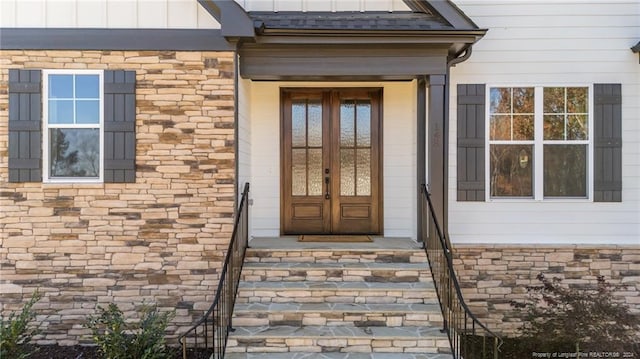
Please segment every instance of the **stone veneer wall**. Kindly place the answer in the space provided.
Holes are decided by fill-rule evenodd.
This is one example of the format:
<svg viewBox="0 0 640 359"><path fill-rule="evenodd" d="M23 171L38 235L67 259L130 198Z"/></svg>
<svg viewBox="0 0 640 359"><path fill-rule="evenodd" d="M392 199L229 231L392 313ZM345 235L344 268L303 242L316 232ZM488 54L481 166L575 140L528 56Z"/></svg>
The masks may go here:
<svg viewBox="0 0 640 359"><path fill-rule="evenodd" d="M613 245L591 246L572 245L568 246L494 245L478 245L456 244L455 249L455 266L463 292L463 296L473 312L493 329L507 336L516 334L521 322L510 304L511 300L521 301L527 297L526 286L540 284L536 277L540 272L549 277L563 278L562 282L570 286L596 285L598 276L604 276L609 283L626 285L626 290L614 291L614 296L628 305L635 312L640 312L640 246L619 246Z"/></svg>
<svg viewBox="0 0 640 359"><path fill-rule="evenodd" d="M36 306L43 333L38 339L39 343L73 344L86 341L87 330L81 327L87 315L95 313L96 306L115 302L131 317L135 306L145 301L167 310L178 309L169 331L180 333L193 323L211 303L217 283L218 271L232 231L235 171L234 140L234 54L229 52L113 51L0 51L0 294L0 310L17 310L36 288L46 295ZM8 183L8 72L10 68L41 69L123 69L136 71L136 182L124 184L70 184Z"/></svg>

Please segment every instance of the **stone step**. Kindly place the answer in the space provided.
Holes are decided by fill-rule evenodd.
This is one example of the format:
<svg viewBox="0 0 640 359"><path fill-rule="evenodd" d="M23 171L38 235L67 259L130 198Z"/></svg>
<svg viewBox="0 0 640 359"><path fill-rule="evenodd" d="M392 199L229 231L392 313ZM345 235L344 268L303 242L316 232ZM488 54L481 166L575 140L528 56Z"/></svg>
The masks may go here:
<svg viewBox="0 0 640 359"><path fill-rule="evenodd" d="M235 327L235 331L230 336L228 341L227 352L232 353L237 352L256 353L301 352L324 353L330 352L343 353L370 353L374 352L395 353L445 353L449 351L449 344L446 334L440 332L439 328L431 327L365 327L291 326Z"/></svg>
<svg viewBox="0 0 640 359"><path fill-rule="evenodd" d="M269 353L268 358L271 359L453 359L452 354L438 353L422 353L418 354L410 353L318 353L296 352L290 352L286 353ZM230 353L225 356L225 359L265 359L265 353Z"/></svg>
<svg viewBox="0 0 640 359"><path fill-rule="evenodd" d="M418 303L423 304L438 304L438 299L432 282L394 283L364 282L312 282L308 281L290 282L269 282L241 281L239 287L236 303L285 303L289 302L300 303L343 303L366 304L389 304L393 303L404 304Z"/></svg>
<svg viewBox="0 0 640 359"><path fill-rule="evenodd" d="M378 282L428 282L432 281L431 273L426 263L383 263L379 262L331 263L305 262L277 262L273 263L263 262L245 263L242 273L242 280L251 281L355 281Z"/></svg>
<svg viewBox="0 0 640 359"><path fill-rule="evenodd" d="M411 249L379 250L337 249L329 250L281 249L259 249L251 248L247 250L246 258L246 262L264 262L268 263L281 262L304 262L327 263L369 263L373 262L388 263L427 263L426 254L423 250Z"/></svg>
<svg viewBox="0 0 640 359"><path fill-rule="evenodd" d="M443 320L440 309L439 304L379 304L325 303L311 304L289 303L256 303L252 304L239 304L235 305L233 324L239 326L271 326L286 325L297 326L314 325L363 327L368 326L406 327L413 326L433 326L442 327Z"/></svg>

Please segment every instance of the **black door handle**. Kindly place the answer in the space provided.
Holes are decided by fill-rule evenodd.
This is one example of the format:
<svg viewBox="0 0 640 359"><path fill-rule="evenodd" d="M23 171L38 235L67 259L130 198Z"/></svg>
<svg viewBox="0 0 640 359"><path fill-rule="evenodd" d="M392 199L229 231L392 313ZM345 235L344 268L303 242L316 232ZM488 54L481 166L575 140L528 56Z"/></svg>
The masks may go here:
<svg viewBox="0 0 640 359"><path fill-rule="evenodd" d="M327 167L325 170L325 199L330 199L330 192L329 185L330 183L329 170Z"/></svg>

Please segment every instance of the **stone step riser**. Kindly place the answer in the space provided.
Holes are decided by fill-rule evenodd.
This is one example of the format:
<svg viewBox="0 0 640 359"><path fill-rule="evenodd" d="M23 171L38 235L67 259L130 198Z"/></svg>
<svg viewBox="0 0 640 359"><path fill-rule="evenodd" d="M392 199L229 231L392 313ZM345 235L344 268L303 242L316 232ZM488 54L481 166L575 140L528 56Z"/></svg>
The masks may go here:
<svg viewBox="0 0 640 359"><path fill-rule="evenodd" d="M391 327L428 326L434 326L441 327L443 322L442 314L438 313L377 313L373 312L355 313L333 312L316 312L302 313L298 312L288 313L260 313L247 312L243 313L236 313L233 320L234 325L246 327L253 326L278 326L282 325L293 326L339 326L372 327L376 326Z"/></svg>
<svg viewBox="0 0 640 359"><path fill-rule="evenodd" d="M401 290L395 291L346 290L319 290L315 291L303 290L251 290L241 289L238 293L236 303L345 303L368 304L432 304L437 303L437 295L434 290L414 291L406 291Z"/></svg>
<svg viewBox="0 0 640 359"><path fill-rule="evenodd" d="M264 263L286 263L290 262L307 263L427 263L426 253L422 250L410 251L399 251L389 250L367 251L329 250L301 250L277 251L248 249L246 256L246 262L251 263L261 262Z"/></svg>
<svg viewBox="0 0 640 359"><path fill-rule="evenodd" d="M227 352L232 353L272 353L293 352L326 353L332 352L349 353L371 353L375 352L396 353L430 353L445 352L449 350L448 339L383 339L361 338L346 339L334 338L265 338L253 337L251 338L229 338Z"/></svg>
<svg viewBox="0 0 640 359"><path fill-rule="evenodd" d="M409 282L432 282L431 272L427 269L421 270L413 270L373 269L369 270L357 269L325 269L321 268L305 269L295 268L285 269L252 268L247 265L242 272L242 280L249 281L272 281L276 282L289 281L316 281L345 282L349 281L364 282L388 282L392 283Z"/></svg>

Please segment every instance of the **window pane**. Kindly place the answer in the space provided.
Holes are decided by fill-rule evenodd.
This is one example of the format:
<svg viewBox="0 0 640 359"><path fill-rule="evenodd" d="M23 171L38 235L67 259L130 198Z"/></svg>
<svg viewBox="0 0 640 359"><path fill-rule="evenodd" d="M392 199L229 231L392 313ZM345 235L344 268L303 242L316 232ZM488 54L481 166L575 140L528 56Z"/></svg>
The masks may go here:
<svg viewBox="0 0 640 359"><path fill-rule="evenodd" d="M490 162L491 185L491 197L531 197L533 193L533 145L490 145L491 163Z"/></svg>
<svg viewBox="0 0 640 359"><path fill-rule="evenodd" d="M49 106L48 110L49 116L48 120L49 124L70 124L74 123L73 110L73 100L49 100Z"/></svg>
<svg viewBox="0 0 640 359"><path fill-rule="evenodd" d="M579 88L567 88L567 112L572 113L588 113L588 88L584 87Z"/></svg>
<svg viewBox="0 0 640 359"><path fill-rule="evenodd" d="M371 146L371 130L370 126L371 116L371 104L368 102L360 101L357 105L356 113L357 117L357 147L367 147Z"/></svg>
<svg viewBox="0 0 640 359"><path fill-rule="evenodd" d="M560 87L545 87L543 91L544 107L544 113L565 113L564 98L564 88Z"/></svg>
<svg viewBox="0 0 640 359"><path fill-rule="evenodd" d="M308 105L308 146L315 147L322 147L322 105L320 101L310 101Z"/></svg>
<svg viewBox="0 0 640 359"><path fill-rule="evenodd" d="M588 121L586 115L568 115L567 132L567 140L588 140Z"/></svg>
<svg viewBox="0 0 640 359"><path fill-rule="evenodd" d="M587 145L544 145L544 197L586 197L587 167L586 163L587 149Z"/></svg>
<svg viewBox="0 0 640 359"><path fill-rule="evenodd" d="M340 149L340 194L343 196L355 196L355 158L353 149Z"/></svg>
<svg viewBox="0 0 640 359"><path fill-rule="evenodd" d="M308 168L308 178L309 176L308 185L308 196L317 196L322 195L323 187L322 159L322 149L318 148L319 149L309 149L308 152L309 157Z"/></svg>
<svg viewBox="0 0 640 359"><path fill-rule="evenodd" d="M49 75L49 83L48 94L49 98L73 98L73 75Z"/></svg>
<svg viewBox="0 0 640 359"><path fill-rule="evenodd" d="M100 145L98 129L50 129L50 177L99 177L99 151Z"/></svg>
<svg viewBox="0 0 640 359"><path fill-rule="evenodd" d="M490 114L502 113L504 114L511 113L511 101L510 88L490 88Z"/></svg>
<svg viewBox="0 0 640 359"><path fill-rule="evenodd" d="M99 124L99 117L100 113L99 102L98 100L88 100L84 101L76 101L76 124Z"/></svg>
<svg viewBox="0 0 640 359"><path fill-rule="evenodd" d="M302 147L306 146L306 104L303 100L302 102L294 102L292 105L292 146L297 147Z"/></svg>
<svg viewBox="0 0 640 359"><path fill-rule="evenodd" d="M544 140L564 140L564 115L544 115Z"/></svg>
<svg viewBox="0 0 640 359"><path fill-rule="evenodd" d="M513 140L534 140L534 117L531 115L513 115Z"/></svg>
<svg viewBox="0 0 640 359"><path fill-rule="evenodd" d="M513 88L513 113L534 113L534 88Z"/></svg>
<svg viewBox="0 0 640 359"><path fill-rule="evenodd" d="M355 127L355 105L353 101L343 101L340 106L340 142L342 147L353 147L355 144L355 135L354 131Z"/></svg>
<svg viewBox="0 0 640 359"><path fill-rule="evenodd" d="M95 99L99 98L99 79L98 75L75 75L75 98L91 98Z"/></svg>
<svg viewBox="0 0 640 359"><path fill-rule="evenodd" d="M359 196L369 196L371 193L371 154L370 149L357 149L357 185L356 194Z"/></svg>
<svg viewBox="0 0 640 359"><path fill-rule="evenodd" d="M307 193L307 176L306 149L292 149L292 195L297 196L305 196Z"/></svg>
<svg viewBox="0 0 640 359"><path fill-rule="evenodd" d="M490 117L490 140L511 140L511 116L507 115L496 115Z"/></svg>

